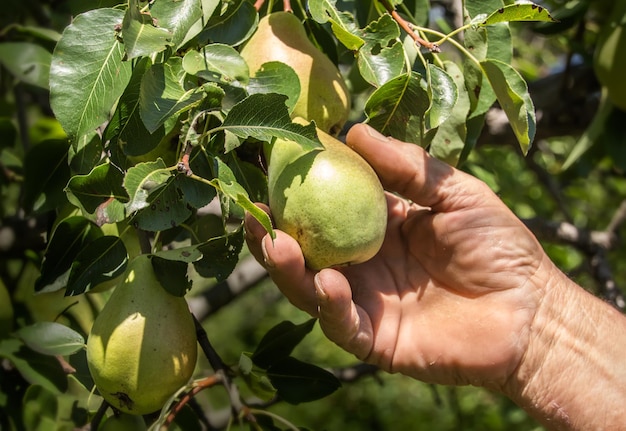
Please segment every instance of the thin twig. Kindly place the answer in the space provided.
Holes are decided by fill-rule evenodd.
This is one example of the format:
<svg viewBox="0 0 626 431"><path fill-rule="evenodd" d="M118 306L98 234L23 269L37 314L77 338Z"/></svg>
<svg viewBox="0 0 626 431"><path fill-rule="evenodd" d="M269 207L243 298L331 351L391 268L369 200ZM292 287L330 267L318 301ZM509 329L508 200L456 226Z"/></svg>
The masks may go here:
<svg viewBox="0 0 626 431"><path fill-rule="evenodd" d="M164 430L168 429L175 419L178 413L183 409L185 405L191 401L193 397L203 390L222 383L221 374L215 374L195 383L194 387L183 396L180 399L172 408L160 429Z"/></svg>
<svg viewBox="0 0 626 431"><path fill-rule="evenodd" d="M394 6L387 0L379 0L384 7L387 11L407 34L411 36L411 37L418 45L426 48L432 52L437 53L442 52L437 44L430 42L424 39L417 34L411 24L399 15Z"/></svg>

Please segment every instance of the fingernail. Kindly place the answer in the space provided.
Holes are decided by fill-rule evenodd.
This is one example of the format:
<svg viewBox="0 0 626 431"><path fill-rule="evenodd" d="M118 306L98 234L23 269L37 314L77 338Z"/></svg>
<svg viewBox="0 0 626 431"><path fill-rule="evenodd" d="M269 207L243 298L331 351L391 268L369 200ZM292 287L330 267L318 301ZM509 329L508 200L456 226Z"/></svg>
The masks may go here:
<svg viewBox="0 0 626 431"><path fill-rule="evenodd" d="M275 267L275 263L270 259L268 255L267 250L266 242L271 240L268 235L262 240L261 245L262 252L264 261L266 268L273 268Z"/></svg>
<svg viewBox="0 0 626 431"><path fill-rule="evenodd" d="M377 140L385 142L388 141L388 137L385 136L369 125L365 124L368 135L373 138Z"/></svg>
<svg viewBox="0 0 626 431"><path fill-rule="evenodd" d="M324 302L328 300L328 296L326 292L325 292L320 279L320 274L319 272L315 274L314 279L314 284L316 291L316 296L318 300L318 302L323 301L325 301Z"/></svg>

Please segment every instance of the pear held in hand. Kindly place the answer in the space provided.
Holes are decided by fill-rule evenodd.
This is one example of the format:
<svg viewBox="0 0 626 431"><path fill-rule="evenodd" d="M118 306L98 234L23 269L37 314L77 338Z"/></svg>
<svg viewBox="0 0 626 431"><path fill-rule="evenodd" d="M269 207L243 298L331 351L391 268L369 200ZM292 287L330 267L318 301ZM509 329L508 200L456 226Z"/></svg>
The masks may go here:
<svg viewBox="0 0 626 431"><path fill-rule="evenodd" d="M300 80L301 91L292 113L292 117L301 117L314 122L319 128L334 135L339 132L347 120L350 110L350 94L338 69L326 55L316 48L308 38L305 29L298 17L289 12L276 12L265 16L260 20L257 30L240 51L252 74L258 71L264 63L278 61L287 64L296 72Z"/></svg>
<svg viewBox="0 0 626 431"><path fill-rule="evenodd" d="M120 285L116 287L102 311L95 320L87 341L87 358L89 370L97 388L106 401L120 411L139 415L153 412L161 408L172 394L188 382L193 373L197 357L197 345L194 321L184 298L171 295L160 284L154 273L150 255L140 255L130 262Z"/></svg>
<svg viewBox="0 0 626 431"><path fill-rule="evenodd" d="M268 150L268 183L269 203L277 228L284 231L297 240L301 247L308 267L315 270L324 268L356 264L369 260L378 252L384 239L387 223L387 206L384 191L377 176L369 164L354 151L332 136L318 130L319 137L325 149L304 152L298 143L278 139Z"/></svg>

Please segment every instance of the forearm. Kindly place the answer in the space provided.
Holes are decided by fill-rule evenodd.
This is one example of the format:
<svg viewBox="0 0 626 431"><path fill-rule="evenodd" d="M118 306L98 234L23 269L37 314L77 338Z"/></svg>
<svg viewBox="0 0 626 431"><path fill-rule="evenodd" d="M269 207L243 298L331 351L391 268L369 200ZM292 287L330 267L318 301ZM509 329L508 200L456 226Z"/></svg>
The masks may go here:
<svg viewBox="0 0 626 431"><path fill-rule="evenodd" d="M612 307L577 286L554 267L541 304L530 329L529 348L507 390L509 396L549 429L558 430L601 430L605 431L623 429L626 425L626 317Z"/></svg>

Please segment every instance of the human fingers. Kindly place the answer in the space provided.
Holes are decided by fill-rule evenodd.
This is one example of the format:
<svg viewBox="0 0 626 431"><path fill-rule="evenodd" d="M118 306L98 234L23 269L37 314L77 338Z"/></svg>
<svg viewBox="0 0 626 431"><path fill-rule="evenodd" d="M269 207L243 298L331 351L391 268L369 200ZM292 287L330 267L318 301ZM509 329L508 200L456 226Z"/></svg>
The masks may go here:
<svg viewBox="0 0 626 431"><path fill-rule="evenodd" d="M331 269L324 269L315 275L314 281L318 308L318 314L320 326L327 337L345 350L364 360L369 356L373 345L373 334L372 325L369 317L366 312L352 301L352 291L348 281L341 272Z"/></svg>
<svg viewBox="0 0 626 431"><path fill-rule="evenodd" d="M275 284L293 305L307 312L313 316L317 316L317 300L313 281L314 273L305 267L305 261L300 247L296 240L280 230L275 230L276 236L273 240L268 234L261 240L261 247L264 265Z"/></svg>
<svg viewBox="0 0 626 431"><path fill-rule="evenodd" d="M367 160L377 173L386 189L397 192L403 196L422 206L429 207L436 211L448 211L461 208L474 203L472 199L468 200L467 197L483 197L488 188L480 181L463 172L458 170L439 160L429 156L427 152L417 145L386 137L381 134L371 127L365 124L356 124L348 132L346 143Z"/></svg>
<svg viewBox="0 0 626 431"><path fill-rule="evenodd" d="M265 266L261 243L263 239L267 234L267 232L260 222L247 211L244 218L245 236L246 242L249 250L259 263ZM257 206L268 214L270 214L270 210L268 206L262 203L256 203Z"/></svg>

